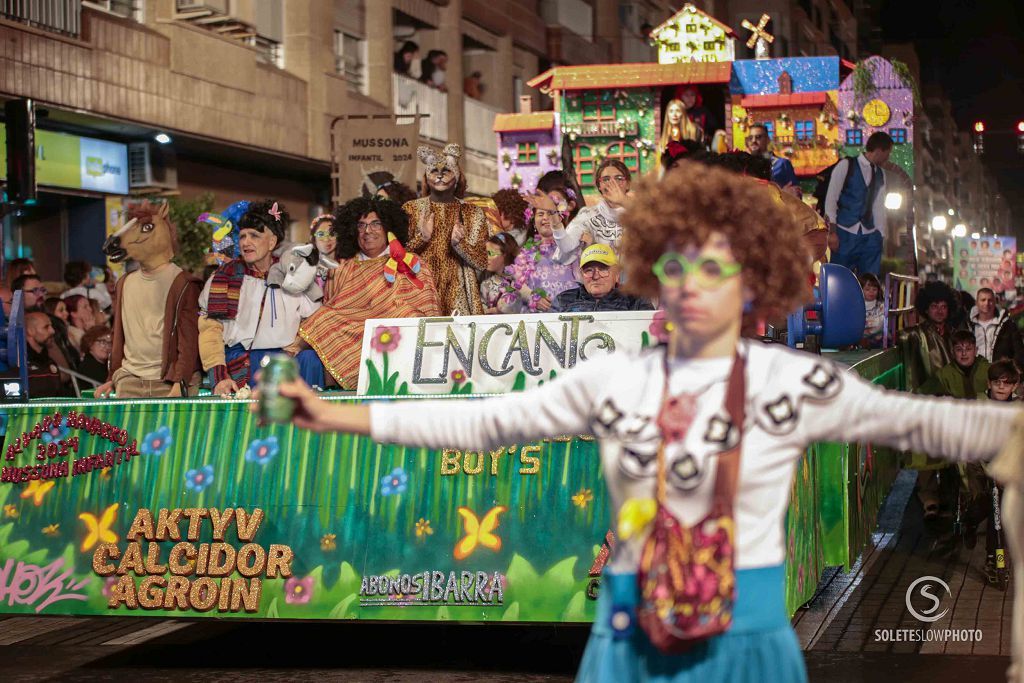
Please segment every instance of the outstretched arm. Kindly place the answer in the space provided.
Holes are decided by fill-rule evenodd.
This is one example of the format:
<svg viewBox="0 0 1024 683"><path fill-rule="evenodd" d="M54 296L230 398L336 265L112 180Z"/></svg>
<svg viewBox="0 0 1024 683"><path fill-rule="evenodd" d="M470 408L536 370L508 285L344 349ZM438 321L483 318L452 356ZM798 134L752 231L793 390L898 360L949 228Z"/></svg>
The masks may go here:
<svg viewBox="0 0 1024 683"><path fill-rule="evenodd" d="M808 406L808 413L802 421L809 431L809 442L818 440L870 443L906 450L920 451L955 461L986 460L995 456L1009 435L1013 421L1024 409L1018 404L981 400L964 400L928 397L886 390L870 383L853 373L842 372L842 388L833 399Z"/></svg>
<svg viewBox="0 0 1024 683"><path fill-rule="evenodd" d="M397 400L366 405L332 404L319 399L314 392L299 381L280 385L280 394L297 399L298 406L293 421L296 426L321 432L338 431L372 436L375 441L430 448L490 449L503 445L531 442L542 438L591 433L591 424L600 387L604 385L611 367L603 358L585 363L554 381L529 391L484 399L422 400Z"/></svg>

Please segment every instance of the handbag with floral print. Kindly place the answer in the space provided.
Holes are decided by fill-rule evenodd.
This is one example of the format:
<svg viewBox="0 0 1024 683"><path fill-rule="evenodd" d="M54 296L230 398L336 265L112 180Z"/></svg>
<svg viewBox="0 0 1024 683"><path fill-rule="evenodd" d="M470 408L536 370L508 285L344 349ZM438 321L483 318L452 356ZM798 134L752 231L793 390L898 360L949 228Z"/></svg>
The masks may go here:
<svg viewBox="0 0 1024 683"><path fill-rule="evenodd" d="M664 654L678 654L711 637L725 632L731 627L735 594L734 548L735 534L733 503L737 485L742 437L731 448L717 457L712 503L709 514L695 525L688 527L675 518L666 505L666 465L665 444L684 439L696 412L696 398L692 396L670 396L668 392L669 367L666 359L664 397L657 421L663 438L657 454L657 509L650 534L643 547L637 576L641 594L636 618L654 646ZM744 418L745 382L745 361L738 353L734 359L726 393L725 406L732 423L741 434Z"/></svg>

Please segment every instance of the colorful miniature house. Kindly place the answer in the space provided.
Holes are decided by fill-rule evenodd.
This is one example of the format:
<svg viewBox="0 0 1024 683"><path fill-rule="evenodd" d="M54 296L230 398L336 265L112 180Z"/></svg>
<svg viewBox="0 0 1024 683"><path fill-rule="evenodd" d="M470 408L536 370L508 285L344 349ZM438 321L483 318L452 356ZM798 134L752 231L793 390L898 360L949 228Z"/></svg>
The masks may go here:
<svg viewBox="0 0 1024 683"><path fill-rule="evenodd" d="M873 56L858 63L853 73L844 79L839 88L838 101L840 116L839 128L844 156L854 156L859 153L872 133L879 131L887 132L896 144L889 159L905 170L910 178L914 178L913 155L913 132L914 98L911 78L908 73L900 74L889 61L881 57Z"/></svg>
<svg viewBox="0 0 1024 683"><path fill-rule="evenodd" d="M495 117L494 130L498 135L498 173L499 187L519 189L526 191L536 188L539 178L549 171L561 169L560 149L561 138L557 114L552 111L500 114Z"/></svg>
<svg viewBox="0 0 1024 683"><path fill-rule="evenodd" d="M528 84L552 96L560 116L560 133L570 138L578 182L586 195L596 194L594 173L602 159L612 158L621 160L631 172L643 174L655 167L663 107L677 95L680 88L687 85L697 86L717 128L726 100L726 88L731 72L730 62L729 63L626 64L554 67L531 80Z"/></svg>
<svg viewBox="0 0 1024 683"><path fill-rule="evenodd" d="M670 64L696 62L732 62L735 58L735 46L736 36L732 29L689 3L672 17L650 32L650 37L658 47L658 60L660 64Z"/></svg>
<svg viewBox="0 0 1024 683"><path fill-rule="evenodd" d="M841 64L838 57L802 57L738 61L733 63L733 76L730 86L732 95L733 148L744 150L747 132L753 123L762 124L768 129L774 153L791 161L798 176L806 177L813 176L838 160L838 143L840 134L838 110L838 92Z"/></svg>

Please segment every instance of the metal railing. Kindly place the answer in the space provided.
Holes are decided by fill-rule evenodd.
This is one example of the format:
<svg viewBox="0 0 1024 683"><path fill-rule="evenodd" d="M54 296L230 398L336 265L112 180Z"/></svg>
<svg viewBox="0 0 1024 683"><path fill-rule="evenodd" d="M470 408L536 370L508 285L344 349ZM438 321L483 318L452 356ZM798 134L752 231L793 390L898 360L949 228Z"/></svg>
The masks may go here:
<svg viewBox="0 0 1024 683"><path fill-rule="evenodd" d="M81 33L81 0L0 0L0 17L27 24L35 28L73 37L79 37Z"/></svg>
<svg viewBox="0 0 1024 683"><path fill-rule="evenodd" d="M493 129L495 119L500 110L470 97L466 96L464 100L464 118L466 147L479 153L496 158L497 154L497 135Z"/></svg>
<svg viewBox="0 0 1024 683"><path fill-rule="evenodd" d="M888 273L885 278L884 289L884 298L885 322L883 329L883 348L888 348L895 342L896 336L899 331L916 323L916 311L914 304L919 283L918 277L914 276L892 273Z"/></svg>
<svg viewBox="0 0 1024 683"><path fill-rule="evenodd" d="M393 77L393 105L395 114L406 115L414 115L418 113L430 113L430 118L420 118L420 135L437 141L444 141L448 140L447 94L406 76L395 73Z"/></svg>

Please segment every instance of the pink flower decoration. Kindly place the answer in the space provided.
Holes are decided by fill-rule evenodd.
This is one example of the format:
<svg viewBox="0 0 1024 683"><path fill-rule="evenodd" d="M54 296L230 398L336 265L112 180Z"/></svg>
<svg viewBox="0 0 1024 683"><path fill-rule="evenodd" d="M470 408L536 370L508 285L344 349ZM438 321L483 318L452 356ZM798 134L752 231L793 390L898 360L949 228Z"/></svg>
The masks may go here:
<svg viewBox="0 0 1024 683"><path fill-rule="evenodd" d="M394 351L397 348L401 338L399 327L380 326L375 329L374 335L371 341L371 348L379 353L386 353Z"/></svg>
<svg viewBox="0 0 1024 683"><path fill-rule="evenodd" d="M671 323L669 323L663 310L657 310L654 315L648 330L651 335L660 343L667 343L669 339L671 328Z"/></svg>
<svg viewBox="0 0 1024 683"><path fill-rule="evenodd" d="M455 370L451 372L451 377L452 381L458 384L465 382L466 378L466 373L462 370Z"/></svg>
<svg viewBox="0 0 1024 683"><path fill-rule="evenodd" d="M310 602L313 591L313 578L312 576L301 579L291 577L286 580L284 585L285 597L286 604L306 604Z"/></svg>
<svg viewBox="0 0 1024 683"><path fill-rule="evenodd" d="M106 578L102 590L102 596L109 598L111 594L113 586L116 584L120 577L115 576L111 576Z"/></svg>

